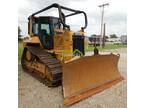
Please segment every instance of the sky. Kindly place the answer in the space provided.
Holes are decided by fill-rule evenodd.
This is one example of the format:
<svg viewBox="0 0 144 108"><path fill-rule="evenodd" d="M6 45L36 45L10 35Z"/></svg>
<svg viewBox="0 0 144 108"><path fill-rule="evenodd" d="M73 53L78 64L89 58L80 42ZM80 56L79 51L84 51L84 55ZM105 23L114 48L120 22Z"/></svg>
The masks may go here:
<svg viewBox="0 0 144 108"><path fill-rule="evenodd" d="M102 9L99 7L98 6L104 3L109 3L109 6L106 6L104 9L104 23L106 23L106 35L115 34L118 36L125 35L127 34L127 5L125 2L125 0L19 0L18 14L18 24L20 27L22 31L22 35L26 36L28 35L27 33L28 25L27 27L28 20L27 18L33 13L50 5L54 3L57 3L63 6L78 10L82 10L82 11L86 12L88 20L88 25L86 29L87 36L89 36L93 34L99 35L101 32L101 19ZM66 20L67 24L69 24L70 25L72 30L77 31L82 27L84 23L84 19L82 14L80 15L70 17ZM43 15L58 16L58 13L56 9L52 9L38 15Z"/></svg>

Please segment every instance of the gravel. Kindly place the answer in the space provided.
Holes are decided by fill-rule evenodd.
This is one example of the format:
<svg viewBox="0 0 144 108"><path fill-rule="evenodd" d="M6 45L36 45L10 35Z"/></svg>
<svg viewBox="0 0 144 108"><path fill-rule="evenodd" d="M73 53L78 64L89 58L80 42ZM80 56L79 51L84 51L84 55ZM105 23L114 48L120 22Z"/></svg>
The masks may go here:
<svg viewBox="0 0 144 108"><path fill-rule="evenodd" d="M126 108L127 106L127 80L126 82L127 72L127 50L126 48L122 48L122 49L113 50L109 51L105 51L104 53L114 52L115 53L120 53L121 57L120 58L119 64L118 66L121 73L125 78L125 80L124 80L108 89L104 90L104 91L87 98L83 100L68 107L63 105L63 99L62 88L61 86L54 88L50 88L44 85L34 78L23 71L19 62L18 83L18 91L19 89L18 96L19 100L18 104L19 108Z"/></svg>

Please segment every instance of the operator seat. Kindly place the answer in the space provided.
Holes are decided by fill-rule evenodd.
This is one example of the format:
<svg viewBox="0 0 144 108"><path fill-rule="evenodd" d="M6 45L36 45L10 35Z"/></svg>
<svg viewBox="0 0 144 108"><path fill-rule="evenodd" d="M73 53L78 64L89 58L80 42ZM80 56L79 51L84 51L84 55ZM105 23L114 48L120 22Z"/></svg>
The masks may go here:
<svg viewBox="0 0 144 108"><path fill-rule="evenodd" d="M51 36L48 35L46 30L45 29L41 29L39 34L40 40L44 48L49 49L51 49Z"/></svg>

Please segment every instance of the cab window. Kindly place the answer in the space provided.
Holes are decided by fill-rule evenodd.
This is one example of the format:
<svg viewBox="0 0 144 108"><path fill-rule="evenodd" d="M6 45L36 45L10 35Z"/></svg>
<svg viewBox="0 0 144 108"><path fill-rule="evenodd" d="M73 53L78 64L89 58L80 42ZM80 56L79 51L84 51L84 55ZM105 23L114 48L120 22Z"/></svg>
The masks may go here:
<svg viewBox="0 0 144 108"><path fill-rule="evenodd" d="M38 33L38 23L34 23L33 26L33 32L36 36Z"/></svg>
<svg viewBox="0 0 144 108"><path fill-rule="evenodd" d="M43 30L46 30L46 34L49 35L50 35L50 29L49 24L41 24L41 28L39 29Z"/></svg>

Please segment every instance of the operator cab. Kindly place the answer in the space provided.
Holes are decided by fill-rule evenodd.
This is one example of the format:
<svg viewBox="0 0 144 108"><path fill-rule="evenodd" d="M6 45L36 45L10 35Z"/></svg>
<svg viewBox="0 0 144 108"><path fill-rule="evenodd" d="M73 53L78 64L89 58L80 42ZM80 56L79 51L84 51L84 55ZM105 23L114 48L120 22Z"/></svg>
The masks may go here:
<svg viewBox="0 0 144 108"><path fill-rule="evenodd" d="M54 30L57 29L61 29L63 26L63 29L69 29L70 31L70 26L66 24L66 18L71 16L79 14L83 14L84 15L85 23L83 27L81 27L81 31L84 32L84 28L85 30L87 26L87 17L85 12L83 11L76 10L65 7L55 3L56 4L53 4L36 12L29 16L29 24L28 24L29 26L28 30L30 36L38 36L42 44L45 49L54 49ZM58 9L59 17L44 16L40 16L38 18L36 15L41 13L47 10L51 9L52 8L56 8ZM78 47L82 45L84 46L83 42L78 41L80 40L79 37L73 40L74 46L74 50L77 49L81 50L81 48L84 52L84 47ZM67 12L69 13L62 13L64 12L63 10L69 11ZM84 41L84 39L81 39L81 41ZM79 44L80 43L82 44Z"/></svg>
<svg viewBox="0 0 144 108"><path fill-rule="evenodd" d="M39 38L44 48L49 49L53 49L54 47L54 42L53 44L54 36L54 29L60 29L61 25L59 21L59 18L55 17L47 16L42 16L40 17L33 17L32 24L32 31L34 35L39 36Z"/></svg>

